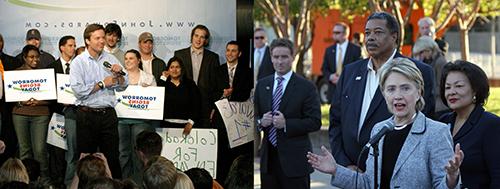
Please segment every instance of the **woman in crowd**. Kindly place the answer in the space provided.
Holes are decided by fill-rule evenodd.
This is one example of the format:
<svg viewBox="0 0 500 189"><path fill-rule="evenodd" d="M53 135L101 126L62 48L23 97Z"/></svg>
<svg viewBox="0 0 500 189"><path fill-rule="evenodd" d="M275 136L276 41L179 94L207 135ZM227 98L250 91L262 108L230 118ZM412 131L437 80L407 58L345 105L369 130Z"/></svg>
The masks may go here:
<svg viewBox="0 0 500 189"><path fill-rule="evenodd" d="M200 92L194 81L186 77L185 76L185 69L182 60L176 57L172 57L168 62L167 65L168 72L166 81L161 80L158 82L163 82L160 86L165 86L164 115L164 122L162 123L162 127L171 128L184 128L184 134L189 134L191 130L196 124L200 118L201 98Z"/></svg>
<svg viewBox="0 0 500 189"><path fill-rule="evenodd" d="M451 136L446 125L427 118L421 111L425 103L422 96L424 87L422 75L414 63L405 58L397 58L381 67L379 78L381 90L389 110L394 116L375 125L372 131L372 136L388 125L395 125L394 130L384 135L378 144L380 151L378 171L374 169L372 150L366 161L367 168L365 173L359 173L359 178L355 180L357 172L337 164L331 153L322 147L323 155L319 155L309 152L307 157L314 168L322 172L332 174L332 185L343 188L351 188L357 184L360 188L373 188L373 176L375 170L380 173L378 181L380 188L459 188L459 167L464 155L457 144L454 155Z"/></svg>
<svg viewBox="0 0 500 189"><path fill-rule="evenodd" d="M447 62L444 56L436 42L431 37L427 36L422 36L418 38L413 47L413 57L418 60L422 61L427 64L428 64L433 68L435 76L434 97L435 95L435 114L434 118L437 119L442 115L449 112L449 108L445 105L445 101L441 101L440 89L439 91L442 70L444 66Z"/></svg>
<svg viewBox="0 0 500 189"><path fill-rule="evenodd" d="M46 144L48 124L50 119L49 102L32 98L30 100L18 102L13 109L12 114L14 128L18 139L20 159L33 158L39 162L40 162L40 166L42 181L48 180L48 161ZM40 62L40 52L38 48L32 45L26 45L22 51L22 58L24 62L22 66L16 69L19 70L30 70L37 69L37 66Z"/></svg>
<svg viewBox="0 0 500 189"><path fill-rule="evenodd" d="M500 188L500 151L498 150L500 145L500 118L492 113L486 111L483 107L489 95L489 88L488 79L484 71L476 65L466 61L458 60L453 63L446 64L443 71L443 76L441 80L440 91L442 100L446 102L448 106L453 112L443 116L440 121L451 125L451 132L453 136L454 143L460 143L463 150L466 155L460 168L461 172L463 187L468 188Z"/></svg>
<svg viewBox="0 0 500 189"><path fill-rule="evenodd" d="M141 164L133 149L135 144L137 134L145 130L149 130L154 131L149 120L135 119L120 118L118 127L120 144L119 145L120 157L119 157L122 170L123 178L128 178L136 172L142 170ZM153 86L157 86L153 75L147 73L141 69L141 58L140 53L136 50L132 49L125 52L125 68L128 73L129 82L129 86L140 86L144 87Z"/></svg>
<svg viewBox="0 0 500 189"><path fill-rule="evenodd" d="M21 160L20 160L16 158L9 158L0 168L0 183L6 183L14 181L21 182L28 184L29 182L29 178L28 173L26 169Z"/></svg>

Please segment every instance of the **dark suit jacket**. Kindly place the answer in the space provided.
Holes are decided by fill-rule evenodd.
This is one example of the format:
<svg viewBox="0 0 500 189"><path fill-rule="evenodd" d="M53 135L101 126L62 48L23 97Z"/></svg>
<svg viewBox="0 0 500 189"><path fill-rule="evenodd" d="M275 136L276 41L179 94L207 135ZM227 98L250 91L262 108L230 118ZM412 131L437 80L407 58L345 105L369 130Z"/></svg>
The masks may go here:
<svg viewBox="0 0 500 189"><path fill-rule="evenodd" d="M219 60L219 56L215 53L205 48L203 54L202 62L198 79L197 85L200 90L202 102L201 118L203 123L201 127L209 127L208 122L209 115L211 110L215 108L214 104L211 100L212 90L215 90L213 85L215 78L216 69L220 64ZM186 77L192 80L193 78L192 62L191 57L191 47L189 47L184 49L178 50L174 52L174 56L178 57L183 61Z"/></svg>
<svg viewBox="0 0 500 189"><path fill-rule="evenodd" d="M336 73L337 69L337 63L336 50L337 44L333 44L335 45L330 46L325 50L322 68L323 79L325 79L329 85L328 95L330 102L335 88L335 85L330 82L329 79L330 75ZM361 48L358 46L352 43L348 42L348 43L346 51L345 56L342 63L344 66L350 63L352 63L362 59L361 52Z"/></svg>
<svg viewBox="0 0 500 189"><path fill-rule="evenodd" d="M460 170L462 182L462 186L468 188L500 188L500 151L498 150L500 145L500 118L490 112L486 112L482 106L477 105L471 113L468 119L453 138L455 144L460 143L461 148L465 154L464 159L461 165ZM450 113L443 116L440 120L445 123L451 124L451 132L453 130L456 119L456 113Z"/></svg>
<svg viewBox="0 0 500 189"><path fill-rule="evenodd" d="M271 60L270 49L267 45L265 48L265 52L259 67L258 70L259 68L257 79L258 80L262 79L264 77L274 74L275 71ZM254 64L252 64L252 70L256 68L253 68ZM254 48L254 50L252 52L256 50Z"/></svg>
<svg viewBox="0 0 500 189"><path fill-rule="evenodd" d="M54 72L57 76L57 73L64 74L64 70L60 59L59 57L56 61L48 65L47 68L51 68L54 69ZM64 105L59 103L56 102L58 101L52 101L51 105L49 107L50 111L53 112L60 113L58 114L64 115L63 108L64 110Z"/></svg>
<svg viewBox="0 0 500 189"><path fill-rule="evenodd" d="M1 54L0 52L0 58L2 61L4 68L5 71L15 70L16 69L21 66L22 66L22 62L18 61L19 60L15 58L2 52Z"/></svg>
<svg viewBox="0 0 500 189"><path fill-rule="evenodd" d="M280 103L279 111L283 113L286 120L286 133L284 129L277 129L277 151L279 154L279 160L286 177L301 177L306 176L314 171L307 161L306 155L308 151L311 151L311 143L308 134L315 131L319 130L321 126L321 117L319 97L315 86L309 81L293 73L286 87ZM272 96L274 81L274 74L261 79L257 84L255 94L255 111L256 119L261 119L263 114L272 110ZM267 139L268 135L268 129L264 128L264 137L262 145L261 165L261 173L268 173L269 149L270 144Z"/></svg>
<svg viewBox="0 0 500 189"><path fill-rule="evenodd" d="M332 152L337 162L343 166L352 165L356 165L357 158L363 146L369 141L371 132L374 125L379 122L389 118L392 114L388 110L385 100L380 90L377 90L372 100L358 138L358 128L366 83L366 78L368 59L364 59L346 66L339 79L334 95L334 100L330 108L330 119L329 136ZM414 62L418 68L422 73L424 80L424 99L426 103L423 113L430 117L433 113L435 99L433 95L434 77L432 68L428 65L416 60L410 59ZM367 153L365 153L360 160L359 167L365 171L365 162L367 158ZM396 53L395 57L404 57L400 54Z"/></svg>
<svg viewBox="0 0 500 189"><path fill-rule="evenodd" d="M233 91L229 99L231 101L235 101L242 102L247 100L250 96L250 92L253 87L252 82L252 73L249 67L243 64L238 64L235 71L233 83ZM217 68L216 77L214 86L215 86L214 94L212 96L212 102L218 101L223 94L223 90L229 88L229 78L227 62Z"/></svg>
<svg viewBox="0 0 500 189"><path fill-rule="evenodd" d="M158 84L162 82L158 82L160 81L160 77L162 76L162 72L167 70L166 64L165 63L162 59L158 58L155 56L151 63L152 65L152 75L154 76L155 80Z"/></svg>

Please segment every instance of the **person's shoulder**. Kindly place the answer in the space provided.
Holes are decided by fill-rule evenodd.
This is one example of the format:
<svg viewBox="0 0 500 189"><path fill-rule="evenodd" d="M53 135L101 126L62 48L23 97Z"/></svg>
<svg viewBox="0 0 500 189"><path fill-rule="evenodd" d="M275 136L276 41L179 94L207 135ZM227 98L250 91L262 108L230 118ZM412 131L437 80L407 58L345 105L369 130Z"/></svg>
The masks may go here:
<svg viewBox="0 0 500 189"><path fill-rule="evenodd" d="M349 41L348 44L348 48L356 49L357 50L361 50L361 47L360 46Z"/></svg>
<svg viewBox="0 0 500 189"><path fill-rule="evenodd" d="M367 70L367 66L369 59L370 58L366 58L364 59L358 60L354 62L344 65L344 70L342 74L348 73L346 74L348 74L353 71L362 68L366 68Z"/></svg>
<svg viewBox="0 0 500 189"><path fill-rule="evenodd" d="M203 53L207 55L208 56L213 56L218 58L220 56L218 54L210 50L205 48Z"/></svg>
<svg viewBox="0 0 500 189"><path fill-rule="evenodd" d="M59 64L63 65L62 64L60 60L60 58L57 59L49 64L47 67L48 68L54 68Z"/></svg>
<svg viewBox="0 0 500 189"><path fill-rule="evenodd" d="M483 120L489 123L488 125L494 126L496 127L500 127L500 117L490 112L486 111L484 111L482 116L482 120Z"/></svg>
<svg viewBox="0 0 500 189"><path fill-rule="evenodd" d="M176 54L188 52L189 54L190 48L191 47L186 47L188 48L179 49L175 51L174 50L174 54Z"/></svg>

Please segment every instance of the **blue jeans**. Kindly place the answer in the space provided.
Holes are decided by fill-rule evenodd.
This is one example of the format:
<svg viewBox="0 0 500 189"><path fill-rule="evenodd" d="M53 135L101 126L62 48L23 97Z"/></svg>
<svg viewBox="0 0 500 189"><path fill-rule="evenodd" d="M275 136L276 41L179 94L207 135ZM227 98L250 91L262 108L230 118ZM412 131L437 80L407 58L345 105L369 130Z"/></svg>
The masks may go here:
<svg viewBox="0 0 500 189"><path fill-rule="evenodd" d="M40 166L41 176L48 176L48 161L46 144L48 124L50 120L50 116L32 116L13 114L13 122L15 131L18 139L20 155L20 159L33 158L39 162Z"/></svg>
<svg viewBox="0 0 500 189"><path fill-rule="evenodd" d="M65 120L65 129L67 142L67 146L68 148L65 155L66 162L67 164L65 174L65 185L70 186L76 170L76 164L79 159L79 154L77 154L76 131L76 107L72 106L71 106L64 108Z"/></svg>
<svg viewBox="0 0 500 189"><path fill-rule="evenodd" d="M120 155L119 158L122 171L123 178L129 178L137 172L142 170L142 163L137 156L135 152L135 146L136 136L141 132L145 130L153 131L155 130L150 121L145 120L133 119L124 119L120 118L118 126L119 138L119 151Z"/></svg>

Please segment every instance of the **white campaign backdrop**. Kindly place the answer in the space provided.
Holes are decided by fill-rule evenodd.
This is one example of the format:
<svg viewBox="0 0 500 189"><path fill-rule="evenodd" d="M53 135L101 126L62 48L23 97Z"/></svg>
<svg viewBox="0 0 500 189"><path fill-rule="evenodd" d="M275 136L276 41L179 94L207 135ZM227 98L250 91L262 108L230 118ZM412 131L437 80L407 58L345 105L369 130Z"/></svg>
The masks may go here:
<svg viewBox="0 0 500 189"><path fill-rule="evenodd" d="M4 52L16 56L25 44L26 31L32 28L38 29L42 36L42 44L41 49L51 53L55 58L59 57L58 44L59 39L66 34L76 36L77 46L84 46L83 32L87 24L96 23L105 24L111 22L117 23L121 27L123 35L120 48L125 51L132 48L137 49L138 37L142 32L147 31L153 34L155 41L155 54L166 61L173 56L173 51L190 46L190 34L193 27L198 24L202 24L208 27L212 36L209 49L218 53L222 62L224 62L225 45L228 41L236 39L236 0L184 0L180 1L174 0L146 0L142 1L134 0L75 0L71 1L63 0L10 0L8 1L0 1L0 32L4 38Z"/></svg>

